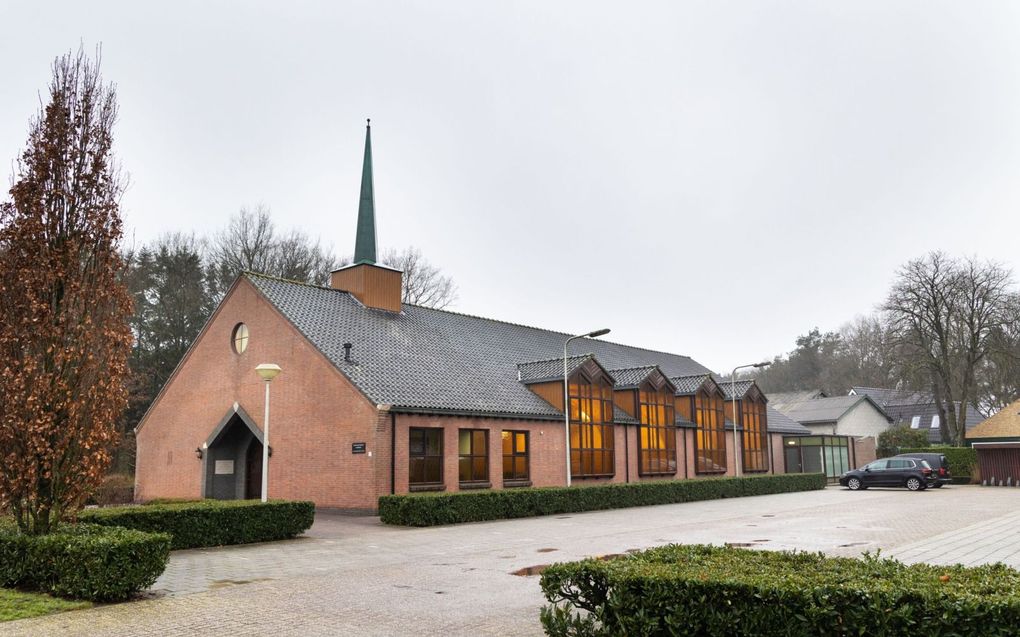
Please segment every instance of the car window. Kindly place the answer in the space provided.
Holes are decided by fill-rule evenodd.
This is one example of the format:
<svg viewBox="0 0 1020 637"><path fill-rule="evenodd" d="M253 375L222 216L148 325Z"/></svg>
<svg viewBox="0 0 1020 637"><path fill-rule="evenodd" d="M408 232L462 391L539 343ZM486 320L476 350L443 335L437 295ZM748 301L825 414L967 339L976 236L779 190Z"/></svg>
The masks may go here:
<svg viewBox="0 0 1020 637"><path fill-rule="evenodd" d="M931 466L928 462L924 460L920 460L920 465L924 468L931 468Z"/></svg>
<svg viewBox="0 0 1020 637"><path fill-rule="evenodd" d="M881 470L886 468L888 460L878 460L866 465L865 469L876 470Z"/></svg>
<svg viewBox="0 0 1020 637"><path fill-rule="evenodd" d="M893 459L889 460L888 467L890 469L901 469L911 467L912 465L910 460L900 459Z"/></svg>

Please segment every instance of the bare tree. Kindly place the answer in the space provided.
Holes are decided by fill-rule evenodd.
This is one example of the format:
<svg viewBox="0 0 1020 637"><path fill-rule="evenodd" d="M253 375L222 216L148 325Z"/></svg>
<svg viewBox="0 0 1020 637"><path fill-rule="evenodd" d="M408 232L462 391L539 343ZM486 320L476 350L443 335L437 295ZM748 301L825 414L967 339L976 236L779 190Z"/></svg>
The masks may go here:
<svg viewBox="0 0 1020 637"><path fill-rule="evenodd" d="M441 270L427 261L418 249L412 246L400 251L390 250L383 254L382 263L402 271L402 299L404 303L440 309L446 308L456 301L456 286L451 278L443 274Z"/></svg>
<svg viewBox="0 0 1020 637"><path fill-rule="evenodd" d="M242 208L239 213L231 218L226 228L211 240L207 255L214 298L221 298L238 274L245 271L257 272L282 278L323 285L328 284L331 271L339 267L340 263L328 248L321 246L319 242L295 230L281 237L273 222L269 208L263 204L258 204L252 209Z"/></svg>
<svg viewBox="0 0 1020 637"><path fill-rule="evenodd" d="M973 259L955 260L940 252L933 252L925 257L911 261L901 268L884 306L896 336L897 352L906 368L920 368L927 372L940 416L955 444L963 444L967 407L977 403L978 370L992 349L994 335L1003 328L1007 318L1006 307L1013 281L1011 272L997 263Z"/></svg>

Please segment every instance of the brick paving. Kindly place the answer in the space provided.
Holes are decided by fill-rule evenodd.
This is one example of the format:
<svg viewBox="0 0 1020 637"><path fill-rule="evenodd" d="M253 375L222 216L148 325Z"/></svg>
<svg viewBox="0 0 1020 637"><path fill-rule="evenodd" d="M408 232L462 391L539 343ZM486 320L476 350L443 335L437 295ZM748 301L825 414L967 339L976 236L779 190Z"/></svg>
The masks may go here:
<svg viewBox="0 0 1020 637"><path fill-rule="evenodd" d="M874 489L854 493L834 487L821 491L422 529L386 528L375 518L320 514L306 537L279 543L174 552L169 567L144 600L0 624L0 635L302 635L541 635L538 612L543 602L536 578L510 574L525 567L676 542L730 543L768 550L799 549L851 556L877 550L902 560L974 564L999 560L1020 568L1020 489L954 486L920 493Z"/></svg>

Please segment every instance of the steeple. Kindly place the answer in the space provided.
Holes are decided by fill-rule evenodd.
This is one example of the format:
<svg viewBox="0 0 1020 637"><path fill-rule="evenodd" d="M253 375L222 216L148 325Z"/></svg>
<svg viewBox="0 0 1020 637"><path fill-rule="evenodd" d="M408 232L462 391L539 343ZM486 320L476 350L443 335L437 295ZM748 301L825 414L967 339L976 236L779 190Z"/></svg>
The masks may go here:
<svg viewBox="0 0 1020 637"><path fill-rule="evenodd" d="M402 307L402 271L389 266L376 263L377 255L371 145L370 119L366 128L366 139L354 258L354 262L331 273L331 287L349 293L367 308L400 312Z"/></svg>
<svg viewBox="0 0 1020 637"><path fill-rule="evenodd" d="M374 185L372 169L371 132L369 119L366 126L366 137L360 199L359 205L354 258L354 264L375 264L377 259L376 250L377 238L375 224L374 197Z"/></svg>

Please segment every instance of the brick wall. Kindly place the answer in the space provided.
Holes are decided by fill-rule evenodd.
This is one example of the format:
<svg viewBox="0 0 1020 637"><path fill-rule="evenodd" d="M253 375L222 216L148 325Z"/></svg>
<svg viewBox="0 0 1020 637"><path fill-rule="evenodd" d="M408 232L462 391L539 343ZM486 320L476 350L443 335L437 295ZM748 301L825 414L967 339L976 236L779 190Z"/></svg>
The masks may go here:
<svg viewBox="0 0 1020 637"><path fill-rule="evenodd" d="M136 499L143 501L157 497L202 498L202 463L194 454L236 401L261 429L264 415L264 384L253 371L256 365L266 362L279 364L284 371L271 383L271 407L269 495L273 498L311 499L319 506L374 509L380 488L376 462L388 463L388 445L381 445L377 430L378 410L243 278L218 310L142 424L137 435ZM237 355L232 348L232 329L240 321L249 326L249 344L245 352ZM365 442L371 455L351 455L352 442Z"/></svg>
<svg viewBox="0 0 1020 637"><path fill-rule="evenodd" d="M272 382L269 482L269 497L313 500L320 508L375 509L379 494L408 492L408 436L410 427L440 427L444 429L444 483L447 491L458 491L458 429L485 429L489 431L489 477L492 488L502 488L502 430L528 431L529 435L530 482L535 486L557 486L565 484L564 432L562 422L470 417L391 414L388 407L373 405L248 282L242 279L225 299L141 425L137 437L136 499L143 501L158 497L194 498L203 496L202 463L195 454L236 402L261 429L263 421L264 384L253 371L260 362L280 364L284 372ZM575 478L575 485L674 478L695 478L694 429L677 430L677 472L669 476L640 476L638 464L638 427L633 425L614 427L615 475L607 478ZM232 349L232 331L239 321L248 325L250 335L247 350L237 355ZM782 473L781 437L774 436L774 463ZM726 475L733 475L732 431L726 437L728 464ZM366 454L352 454L352 443L365 443ZM391 446L396 463L391 468Z"/></svg>

